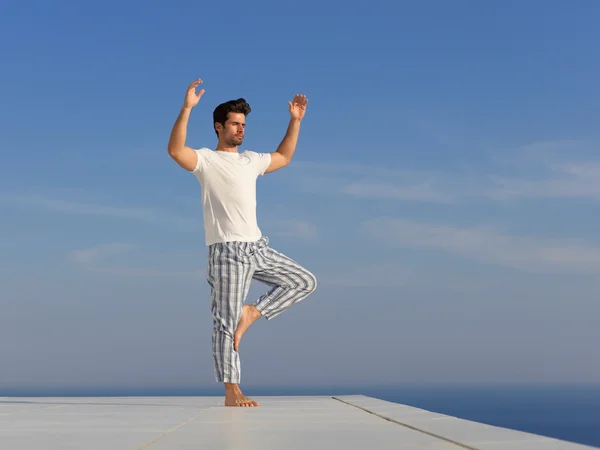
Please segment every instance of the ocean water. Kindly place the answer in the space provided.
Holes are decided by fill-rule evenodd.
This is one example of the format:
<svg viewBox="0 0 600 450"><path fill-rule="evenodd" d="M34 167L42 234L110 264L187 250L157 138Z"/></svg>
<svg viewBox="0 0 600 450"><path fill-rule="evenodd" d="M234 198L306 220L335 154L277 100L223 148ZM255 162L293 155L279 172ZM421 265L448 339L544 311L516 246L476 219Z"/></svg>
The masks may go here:
<svg viewBox="0 0 600 450"><path fill-rule="evenodd" d="M247 396L289 395L347 395L360 394L470 420L592 446L600 448L600 386L420 386L366 386L342 387L330 386L308 387L285 387L241 386ZM213 388L199 389L193 388L169 389L115 389L70 391L46 389L23 392L0 392L0 396L169 396L175 395L192 396L221 396L223 392L220 386Z"/></svg>
<svg viewBox="0 0 600 450"><path fill-rule="evenodd" d="M383 388L375 387L363 390L369 395L386 400L409 405L470 420L593 446L600 447L600 387L556 387L455 387Z"/></svg>

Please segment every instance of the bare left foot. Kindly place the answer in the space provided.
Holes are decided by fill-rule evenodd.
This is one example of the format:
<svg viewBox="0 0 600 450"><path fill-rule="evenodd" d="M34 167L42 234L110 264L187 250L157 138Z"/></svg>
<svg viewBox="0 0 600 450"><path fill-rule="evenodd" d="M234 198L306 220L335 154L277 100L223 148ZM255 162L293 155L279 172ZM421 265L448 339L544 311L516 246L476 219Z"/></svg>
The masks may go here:
<svg viewBox="0 0 600 450"><path fill-rule="evenodd" d="M238 385L234 384L225 383L226 391L225 402L225 406L234 407L255 407L260 405L259 403L245 396L240 389Z"/></svg>
<svg viewBox="0 0 600 450"><path fill-rule="evenodd" d="M252 305L244 305L239 323L234 333L234 350L238 351L240 341L243 335L254 321L256 321L261 315L259 311Z"/></svg>

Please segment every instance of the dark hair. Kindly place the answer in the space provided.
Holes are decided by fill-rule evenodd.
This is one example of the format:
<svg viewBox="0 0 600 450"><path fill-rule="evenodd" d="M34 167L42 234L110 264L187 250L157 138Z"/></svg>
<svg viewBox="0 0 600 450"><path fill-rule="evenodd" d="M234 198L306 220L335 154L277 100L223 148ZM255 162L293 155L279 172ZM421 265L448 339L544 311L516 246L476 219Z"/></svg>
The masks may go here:
<svg viewBox="0 0 600 450"><path fill-rule="evenodd" d="M230 112L235 113L241 113L247 116L251 112L251 108L244 98L240 98L236 100L231 100L223 103L217 106L213 112L213 127L215 128L215 132L218 137L218 133L215 126L216 123L220 123L224 126Z"/></svg>

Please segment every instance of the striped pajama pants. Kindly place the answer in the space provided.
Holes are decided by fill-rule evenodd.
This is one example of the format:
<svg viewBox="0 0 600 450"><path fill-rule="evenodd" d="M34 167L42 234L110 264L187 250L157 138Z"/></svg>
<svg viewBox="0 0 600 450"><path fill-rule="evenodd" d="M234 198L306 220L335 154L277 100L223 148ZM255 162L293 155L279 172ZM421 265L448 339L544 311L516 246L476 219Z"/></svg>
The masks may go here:
<svg viewBox="0 0 600 450"><path fill-rule="evenodd" d="M253 242L230 242L211 244L208 249L208 261L207 280L211 288L211 309L213 320L213 330L212 337L215 377L217 382L233 383L240 384L240 364L239 353L233 349L234 333L240 319L244 303L252 280L259 280L271 288L253 304L267 320L272 319L316 290L316 277L291 259L269 247L267 236Z"/></svg>

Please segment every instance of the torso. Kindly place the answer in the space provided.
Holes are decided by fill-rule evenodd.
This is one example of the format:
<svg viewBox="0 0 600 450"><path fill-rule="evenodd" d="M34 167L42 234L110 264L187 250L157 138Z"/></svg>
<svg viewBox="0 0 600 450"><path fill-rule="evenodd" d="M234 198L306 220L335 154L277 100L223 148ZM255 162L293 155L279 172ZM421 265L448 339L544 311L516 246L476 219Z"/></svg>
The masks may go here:
<svg viewBox="0 0 600 450"><path fill-rule="evenodd" d="M205 230L206 246L217 242L240 241L251 241L258 240L262 235L257 223L256 210L256 181L264 164L265 159L260 159L259 154L247 151L240 153L217 151L202 149L196 150L199 159L197 167L193 172L202 186L202 202Z"/></svg>

